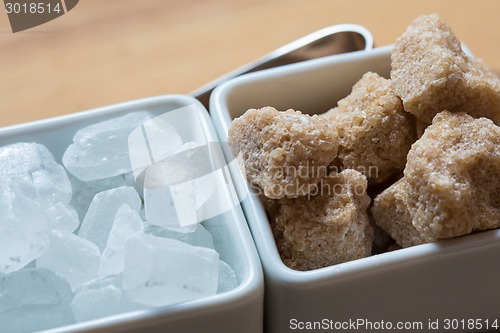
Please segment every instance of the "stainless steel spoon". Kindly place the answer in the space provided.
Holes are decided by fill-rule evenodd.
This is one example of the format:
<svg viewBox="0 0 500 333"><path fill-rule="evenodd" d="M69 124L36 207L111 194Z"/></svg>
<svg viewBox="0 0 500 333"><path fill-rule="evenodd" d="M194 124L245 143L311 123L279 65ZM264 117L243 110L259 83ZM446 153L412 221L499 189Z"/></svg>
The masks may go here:
<svg viewBox="0 0 500 333"><path fill-rule="evenodd" d="M243 74L279 66L336 54L351 52L361 50L368 50L373 48L373 37L369 30L359 25L353 24L339 24L319 30L277 49L257 60L228 73L212 81L191 93L196 98L208 109L210 95L214 88L223 82Z"/></svg>

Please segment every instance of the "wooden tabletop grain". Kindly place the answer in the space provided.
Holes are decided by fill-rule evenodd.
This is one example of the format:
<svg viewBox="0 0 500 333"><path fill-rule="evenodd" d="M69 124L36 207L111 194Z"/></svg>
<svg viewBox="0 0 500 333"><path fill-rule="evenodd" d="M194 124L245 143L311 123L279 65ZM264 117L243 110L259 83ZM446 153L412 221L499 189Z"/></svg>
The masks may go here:
<svg viewBox="0 0 500 333"><path fill-rule="evenodd" d="M175 93L188 93L207 82L231 70L311 32L330 25L342 23L356 23L366 27L373 33L377 46L391 44L405 29L412 19L421 14L436 12L450 24L458 37L470 47L476 56L482 58L491 68L500 69L500 1L496 0L318 0L310 1L288 0L140 0L82 0L71 12L41 26L15 34L11 32L7 16L2 7L0 16L0 127L74 112L148 96Z"/></svg>

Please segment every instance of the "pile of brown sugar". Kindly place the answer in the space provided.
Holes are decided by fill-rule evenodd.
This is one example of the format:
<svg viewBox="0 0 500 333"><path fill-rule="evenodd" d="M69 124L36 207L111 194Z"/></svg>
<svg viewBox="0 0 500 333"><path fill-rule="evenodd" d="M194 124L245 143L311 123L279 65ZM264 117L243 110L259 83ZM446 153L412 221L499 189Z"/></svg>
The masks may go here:
<svg viewBox="0 0 500 333"><path fill-rule="evenodd" d="M476 231L500 227L500 88L500 80L479 60L470 57L462 51L460 42L445 22L435 15L417 17L397 41L391 55L391 76L388 80L375 73L366 73L354 86L350 95L338 102L338 106L323 114L312 116L291 110L281 112L271 107L252 109L234 121L228 135L232 149L248 179L258 190L267 213L280 256L286 265L296 270L311 270L372 255L373 234L387 233L399 246L406 247L467 234ZM381 186L385 188L372 202L366 190Z"/></svg>

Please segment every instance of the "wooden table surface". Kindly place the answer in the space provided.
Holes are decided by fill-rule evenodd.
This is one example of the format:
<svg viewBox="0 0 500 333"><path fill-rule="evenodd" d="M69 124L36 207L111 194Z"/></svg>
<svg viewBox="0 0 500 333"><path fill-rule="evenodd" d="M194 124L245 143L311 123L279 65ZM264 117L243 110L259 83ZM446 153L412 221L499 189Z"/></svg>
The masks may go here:
<svg viewBox="0 0 500 333"><path fill-rule="evenodd" d="M342 23L356 23L366 26L373 34L377 45L390 44L404 31L413 18L421 14L436 12L450 24L458 37L492 68L500 70L500 1L496 0L318 0L310 1L288 0L139 0L82 0L71 12L43 25L14 35L11 31L5 11L0 12L0 126L8 125L60 115L138 98L169 93L187 93L221 75L311 32L330 25Z"/></svg>

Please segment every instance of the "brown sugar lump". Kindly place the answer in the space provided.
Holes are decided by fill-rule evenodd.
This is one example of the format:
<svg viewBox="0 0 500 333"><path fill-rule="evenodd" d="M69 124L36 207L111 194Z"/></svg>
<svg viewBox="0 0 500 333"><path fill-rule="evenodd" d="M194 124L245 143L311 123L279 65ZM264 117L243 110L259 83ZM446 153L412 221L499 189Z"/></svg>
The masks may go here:
<svg viewBox="0 0 500 333"><path fill-rule="evenodd" d="M401 37L397 39L391 55L392 66L391 75L396 93L401 97L405 110L430 125L434 115L445 109L455 112L465 112L474 117L486 117L492 119L496 124L500 124L500 79L479 60L469 57L462 51L460 42L446 23L435 14L419 17L413 21Z"/></svg>
<svg viewBox="0 0 500 333"><path fill-rule="evenodd" d="M375 198L371 211L376 224L383 228L401 247L407 247L470 233L474 231L496 228L500 226L500 128L485 118L475 119L464 113L455 114L445 111L436 116L421 138L413 146L408 156L408 162L405 171L405 177L389 187Z"/></svg>
<svg viewBox="0 0 500 333"><path fill-rule="evenodd" d="M298 270L312 270L364 257L370 256L373 239L373 230L368 220L367 209L370 203L370 199L366 193L367 183L366 178L359 172L348 168L340 173L332 173L322 179L317 189L318 193L311 195L294 198L284 198L280 200L280 208L275 220L271 224L281 258L288 267Z"/></svg>
<svg viewBox="0 0 500 333"><path fill-rule="evenodd" d="M265 107L261 109L250 109L242 116L234 120L229 131L229 140L234 156L240 156L247 179L252 183L262 188L265 196L274 199L286 197L292 198L305 195L315 189L319 181L326 173L327 167L337 155L338 145L338 137L337 132L333 124L323 121L317 116L309 116L298 111L288 110L284 112L280 112L271 107Z"/></svg>
<svg viewBox="0 0 500 333"><path fill-rule="evenodd" d="M350 95L338 102L338 106L325 114L335 125L339 133L340 143L337 159L332 167L340 165L342 169L349 168L356 169L366 176L370 185L381 183L393 175L402 172L406 163L406 156L412 144L416 139L416 129L413 116L404 111L401 101L395 94L390 80L384 78L375 73L368 72L355 84Z"/></svg>
<svg viewBox="0 0 500 333"><path fill-rule="evenodd" d="M407 204L407 197L408 197L406 180L402 178L385 190L375 198L371 211L375 223L383 229L402 247L408 247L425 243L425 241L420 235L419 231L413 226L411 216Z"/></svg>
<svg viewBox="0 0 500 333"><path fill-rule="evenodd" d="M283 236L284 230L284 225L276 223L276 219L279 213L282 199L270 199L263 195L260 195L259 198L266 212L269 222L271 230L277 246L279 250L280 257L285 258L291 257L292 253L292 248L290 243L286 241Z"/></svg>
<svg viewBox="0 0 500 333"><path fill-rule="evenodd" d="M404 171L404 178L407 184L407 201L412 223L426 242L467 234L473 231L500 227L500 127L496 126L491 120L484 118L475 119L464 113L454 114L444 110L436 116L421 138L413 145L408 155L407 165Z"/></svg>

